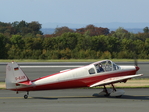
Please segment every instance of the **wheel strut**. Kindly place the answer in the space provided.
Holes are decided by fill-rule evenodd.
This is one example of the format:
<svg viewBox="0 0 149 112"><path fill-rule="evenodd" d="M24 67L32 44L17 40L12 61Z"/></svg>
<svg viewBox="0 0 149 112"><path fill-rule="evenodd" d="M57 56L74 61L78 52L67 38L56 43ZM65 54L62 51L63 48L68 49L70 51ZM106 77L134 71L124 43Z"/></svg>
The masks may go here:
<svg viewBox="0 0 149 112"><path fill-rule="evenodd" d="M105 85L104 86L104 90L106 93L105 97L106 96L107 96L111 95L109 94L107 89Z"/></svg>
<svg viewBox="0 0 149 112"><path fill-rule="evenodd" d="M116 91L116 89L113 84L111 84L114 91Z"/></svg>

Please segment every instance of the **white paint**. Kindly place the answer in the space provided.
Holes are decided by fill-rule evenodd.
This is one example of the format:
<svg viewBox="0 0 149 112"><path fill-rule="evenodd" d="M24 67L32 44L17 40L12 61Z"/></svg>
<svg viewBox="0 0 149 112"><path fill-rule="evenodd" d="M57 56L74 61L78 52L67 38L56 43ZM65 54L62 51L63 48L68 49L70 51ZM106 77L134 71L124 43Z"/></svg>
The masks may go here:
<svg viewBox="0 0 149 112"><path fill-rule="evenodd" d="M126 70L131 69L136 69L135 66L118 66L122 69L128 69Z"/></svg>
<svg viewBox="0 0 149 112"><path fill-rule="evenodd" d="M6 87L7 89L16 88L16 83L23 82L23 81L27 81L28 79L28 78L20 68L16 62L11 62L13 63L8 63L8 65L6 67L6 77L5 81L6 83Z"/></svg>
<svg viewBox="0 0 149 112"><path fill-rule="evenodd" d="M107 79L100 81L90 86L91 87L98 86L103 84L107 84L113 82L119 81L132 78L144 75L142 74L138 74L136 75L123 76L115 77L107 78Z"/></svg>
<svg viewBox="0 0 149 112"><path fill-rule="evenodd" d="M88 73L88 69L89 69L94 65L88 65L90 66L86 66L70 70L62 72L59 73L52 76L47 77L36 81L34 83L35 85L39 85L46 84L55 83L61 81L73 80L81 78L85 78L90 77L92 76ZM97 75L96 73L95 75Z"/></svg>

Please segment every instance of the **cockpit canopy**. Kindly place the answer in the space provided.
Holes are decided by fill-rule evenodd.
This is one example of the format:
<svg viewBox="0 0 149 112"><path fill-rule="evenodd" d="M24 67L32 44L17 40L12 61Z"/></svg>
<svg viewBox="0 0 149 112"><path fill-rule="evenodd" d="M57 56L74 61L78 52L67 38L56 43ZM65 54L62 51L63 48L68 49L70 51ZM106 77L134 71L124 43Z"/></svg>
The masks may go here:
<svg viewBox="0 0 149 112"><path fill-rule="evenodd" d="M118 70L121 68L113 62L109 60L104 60L102 61L98 61L100 62L93 63L96 68L98 73L101 72L105 72ZM100 69L99 71L97 70Z"/></svg>

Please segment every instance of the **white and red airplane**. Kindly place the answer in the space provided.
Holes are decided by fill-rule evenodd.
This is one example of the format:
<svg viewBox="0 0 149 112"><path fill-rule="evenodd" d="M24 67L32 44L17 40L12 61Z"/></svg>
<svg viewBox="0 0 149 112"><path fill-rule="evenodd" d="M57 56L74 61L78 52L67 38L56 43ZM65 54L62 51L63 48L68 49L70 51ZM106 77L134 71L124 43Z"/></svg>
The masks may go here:
<svg viewBox="0 0 149 112"><path fill-rule="evenodd" d="M98 94L102 95L101 94L105 96L112 96L121 97L125 92L122 90L116 90L113 84L116 83L121 82L125 82L129 79L140 76L144 75L143 74L139 74L135 75L139 68L138 66L119 66L117 65L113 62L109 60L103 60L88 65L73 69L69 69L61 71L57 73L39 78L34 80L29 80L29 79L21 69L16 62L12 62L7 64L6 69L6 78L5 80L6 84L6 88L10 90L16 91L17 94L20 91L25 91L28 93L24 95L25 100L26 98L27 100L30 91L46 90L63 89L74 88L87 87L104 86L104 87L103 91ZM108 89L107 90L106 85L112 85L112 89Z"/></svg>

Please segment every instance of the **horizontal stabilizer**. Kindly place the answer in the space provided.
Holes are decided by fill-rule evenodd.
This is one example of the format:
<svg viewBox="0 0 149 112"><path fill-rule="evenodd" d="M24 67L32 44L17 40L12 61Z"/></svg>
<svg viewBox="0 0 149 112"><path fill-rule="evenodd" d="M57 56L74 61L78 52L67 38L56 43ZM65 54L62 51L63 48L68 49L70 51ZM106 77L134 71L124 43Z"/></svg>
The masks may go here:
<svg viewBox="0 0 149 112"><path fill-rule="evenodd" d="M32 83L29 79L28 81L19 82L18 84L27 85L32 85Z"/></svg>

